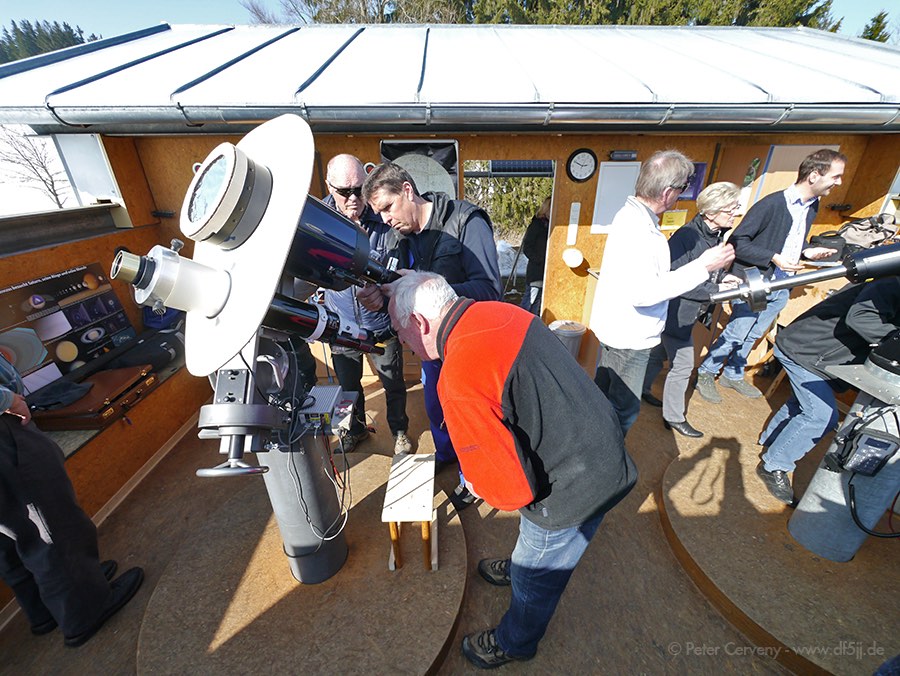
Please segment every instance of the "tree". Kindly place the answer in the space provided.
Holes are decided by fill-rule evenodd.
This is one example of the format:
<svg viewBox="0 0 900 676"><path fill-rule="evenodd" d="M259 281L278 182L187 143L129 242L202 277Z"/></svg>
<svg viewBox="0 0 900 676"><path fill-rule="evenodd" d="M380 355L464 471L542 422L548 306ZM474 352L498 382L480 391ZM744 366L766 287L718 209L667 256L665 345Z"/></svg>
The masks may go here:
<svg viewBox="0 0 900 676"><path fill-rule="evenodd" d="M379 24L388 23L468 23L468 0L281 0L281 15L271 11L259 0L240 0L242 6L247 9L255 23L275 24L284 23L316 23L323 24L346 23L354 24L359 23Z"/></svg>
<svg viewBox="0 0 900 676"><path fill-rule="evenodd" d="M891 36L891 32L887 29L888 23L888 16L887 12L883 10L870 19L868 23L859 35L860 38L881 42L888 42Z"/></svg>
<svg viewBox="0 0 900 676"><path fill-rule="evenodd" d="M0 39L0 64L71 46L100 39L97 35L92 34L85 39L82 29L77 26L73 29L70 25L64 22L61 26L58 22L37 21L33 24L25 19L19 22L12 20L9 29L4 27Z"/></svg>
<svg viewBox="0 0 900 676"><path fill-rule="evenodd" d="M24 130L8 126L0 126L0 167L15 181L27 187L38 190L50 198L60 209L64 206L66 199L65 193L70 189L64 171L59 167L56 153L48 140L28 134Z"/></svg>

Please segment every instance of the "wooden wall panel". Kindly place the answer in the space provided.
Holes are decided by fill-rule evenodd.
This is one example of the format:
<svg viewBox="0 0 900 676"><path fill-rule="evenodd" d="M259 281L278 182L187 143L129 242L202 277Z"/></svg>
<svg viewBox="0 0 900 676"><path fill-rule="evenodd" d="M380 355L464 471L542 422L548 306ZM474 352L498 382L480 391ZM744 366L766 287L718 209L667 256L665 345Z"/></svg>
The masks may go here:
<svg viewBox="0 0 900 676"><path fill-rule="evenodd" d="M110 271L117 247L123 246L135 253L143 254L159 241L159 226L146 226L137 228L124 229L105 235L29 252L5 259L0 267L0 288L82 265L98 262L103 270ZM129 318L137 330L141 330L141 308L132 301L131 286L114 279L111 283Z"/></svg>
<svg viewBox="0 0 900 676"><path fill-rule="evenodd" d="M156 224L160 221L151 214L156 208L141 162L135 147L135 139L127 137L102 137L102 142L123 198L128 214L133 226Z"/></svg>
<svg viewBox="0 0 900 676"><path fill-rule="evenodd" d="M846 201L852 205L852 210L846 214L847 220L873 215L879 213L881 206L900 165L900 135L867 136L867 146L860 155L859 165L855 172L854 180L846 193Z"/></svg>

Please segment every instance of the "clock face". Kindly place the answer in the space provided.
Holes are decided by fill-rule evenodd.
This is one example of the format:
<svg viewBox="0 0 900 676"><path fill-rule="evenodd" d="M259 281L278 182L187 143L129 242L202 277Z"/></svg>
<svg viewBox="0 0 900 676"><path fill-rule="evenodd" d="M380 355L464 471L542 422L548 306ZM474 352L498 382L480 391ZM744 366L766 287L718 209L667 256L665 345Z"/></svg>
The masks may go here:
<svg viewBox="0 0 900 676"><path fill-rule="evenodd" d="M582 182L587 180L592 177L596 170L597 166L597 158L592 150L584 148L575 151L569 158L566 165L567 174L571 180L578 182Z"/></svg>

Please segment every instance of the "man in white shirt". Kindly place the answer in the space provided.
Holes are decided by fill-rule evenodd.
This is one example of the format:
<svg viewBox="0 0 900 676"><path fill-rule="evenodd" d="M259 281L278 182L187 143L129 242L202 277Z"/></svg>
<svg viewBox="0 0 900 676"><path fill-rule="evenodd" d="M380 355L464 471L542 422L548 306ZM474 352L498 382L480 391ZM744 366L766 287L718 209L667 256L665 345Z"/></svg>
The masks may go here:
<svg viewBox="0 0 900 676"><path fill-rule="evenodd" d="M670 255L666 237L659 229L659 215L673 207L692 179L693 163L677 150L655 152L641 167L635 190L614 218L606 242L591 314L590 326L600 342L599 363L595 380L615 409L624 435L631 426L639 413L641 390L651 348L658 344L664 327L669 300L689 291L708 278L710 272L729 266L734 259L734 249L728 244L712 247L692 262L674 271L670 270Z"/></svg>
<svg viewBox="0 0 900 676"><path fill-rule="evenodd" d="M845 155L830 149L821 149L806 157L800 164L797 181L785 190L768 195L754 204L734 231L729 241L734 245L737 263L742 267L757 267L765 277L775 280L787 277L802 269L801 257L810 260L826 258L836 252L830 248L808 246L806 239L818 209L819 198L841 184L846 162ZM753 312L744 300L733 300L729 322L697 370L697 392L708 401L719 404L721 398L714 378L722 371L719 384L750 398L760 398L762 393L744 378L744 371L751 348L768 330L788 301L790 290L780 289L768 294L765 310Z"/></svg>

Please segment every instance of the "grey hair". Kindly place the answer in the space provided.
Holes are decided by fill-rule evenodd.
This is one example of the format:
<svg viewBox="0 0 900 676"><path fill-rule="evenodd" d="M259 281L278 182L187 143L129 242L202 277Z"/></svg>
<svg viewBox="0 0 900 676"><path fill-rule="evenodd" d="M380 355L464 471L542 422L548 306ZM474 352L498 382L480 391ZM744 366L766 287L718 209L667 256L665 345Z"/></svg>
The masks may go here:
<svg viewBox="0 0 900 676"><path fill-rule="evenodd" d="M727 207L733 204L738 200L740 193L740 189L736 184L729 182L717 182L711 184L702 190L696 199L696 204L698 211L701 215L714 215L722 211Z"/></svg>
<svg viewBox="0 0 900 676"><path fill-rule="evenodd" d="M684 184L693 173L694 169L692 161L679 151L674 150L656 151L646 162L642 163L635 187L635 196L652 200L660 200L668 187Z"/></svg>
<svg viewBox="0 0 900 676"><path fill-rule="evenodd" d="M458 295L441 275L431 272L413 272L405 275L391 285L393 291L392 295L395 318L401 327L406 327L412 314L417 313L430 320L436 319L445 307L458 299Z"/></svg>

